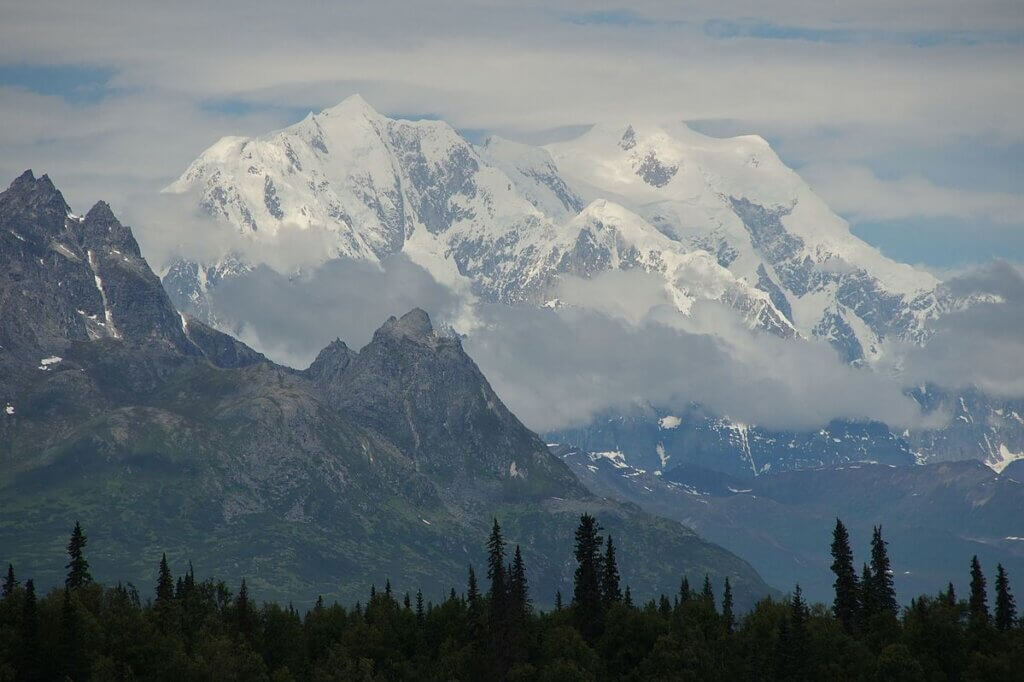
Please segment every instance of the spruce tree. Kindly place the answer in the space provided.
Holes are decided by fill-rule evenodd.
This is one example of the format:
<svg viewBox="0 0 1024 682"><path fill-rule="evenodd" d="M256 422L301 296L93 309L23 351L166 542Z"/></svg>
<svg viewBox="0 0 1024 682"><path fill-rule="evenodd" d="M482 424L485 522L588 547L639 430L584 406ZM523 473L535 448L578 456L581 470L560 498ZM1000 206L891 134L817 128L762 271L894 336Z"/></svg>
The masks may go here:
<svg viewBox="0 0 1024 682"><path fill-rule="evenodd" d="M84 555L84 549L87 543L87 539L78 520L76 522L67 546L69 562L65 567L68 571L65 584L67 588L74 589L93 581L89 572L89 564Z"/></svg>
<svg viewBox="0 0 1024 682"><path fill-rule="evenodd" d="M13 565L9 563L8 570L2 589L2 598L6 600L8 598L13 594L18 584L14 572Z"/></svg>
<svg viewBox="0 0 1024 682"><path fill-rule="evenodd" d="M681 580L678 600L680 604L683 604L690 600L692 593L689 583L688 578L684 575Z"/></svg>
<svg viewBox="0 0 1024 682"><path fill-rule="evenodd" d="M882 539L881 526L876 526L873 530L871 545L871 574L872 578L871 597L874 601L873 608L876 613L884 613L893 617L897 615L898 609L893 580L893 573L887 551L887 543Z"/></svg>
<svg viewBox="0 0 1024 682"><path fill-rule="evenodd" d="M562 611L563 605L562 594L560 590L557 590L555 597L555 611Z"/></svg>
<svg viewBox="0 0 1024 682"><path fill-rule="evenodd" d="M159 564L158 579L156 587L156 600L157 604L167 604L173 599L174 595L173 579L166 559L166 554L164 553Z"/></svg>
<svg viewBox="0 0 1024 682"><path fill-rule="evenodd" d="M633 603L630 586L627 584L624 591L623 602L627 607L633 607Z"/></svg>
<svg viewBox="0 0 1024 682"><path fill-rule="evenodd" d="M425 611L422 590L418 590L416 598L416 607L415 611L416 619L418 625L423 625L425 618Z"/></svg>
<svg viewBox="0 0 1024 682"><path fill-rule="evenodd" d="M492 530L487 544L488 552L488 577L491 582L489 594L490 604L490 619L493 631L495 624L504 622L506 608L507 587L506 570L504 560L504 542L497 519L494 519Z"/></svg>
<svg viewBox="0 0 1024 682"><path fill-rule="evenodd" d="M598 533L599 527L595 518L586 513L581 516L579 525L575 533L575 546L574 553L577 563L574 580L573 606L577 628L588 642L594 642L603 629L603 613L600 583L600 560L601 538Z"/></svg>
<svg viewBox="0 0 1024 682"><path fill-rule="evenodd" d="M385 595L388 601L390 601L392 596L392 586L388 577L385 586Z"/></svg>
<svg viewBox="0 0 1024 682"><path fill-rule="evenodd" d="M471 613L475 609L479 607L479 594L475 572L471 563L468 568L467 602Z"/></svg>
<svg viewBox="0 0 1024 682"><path fill-rule="evenodd" d="M954 588L953 583L950 581L946 592L944 596L945 602L949 607L955 607L957 604L957 600Z"/></svg>
<svg viewBox="0 0 1024 682"><path fill-rule="evenodd" d="M713 608L714 602L714 595L709 575L706 573L704 577L701 596L705 603L710 604Z"/></svg>
<svg viewBox="0 0 1024 682"><path fill-rule="evenodd" d="M995 626L999 631L1006 632L1013 628L1016 618L1016 610L1015 601L1010 589L1007 574L1001 563L997 567L996 590L995 621Z"/></svg>
<svg viewBox="0 0 1024 682"><path fill-rule="evenodd" d="M72 680L85 679L82 669L82 647L81 636L78 625L78 619L70 588L65 587L60 621L59 656L59 662L60 670L63 676Z"/></svg>
<svg viewBox="0 0 1024 682"><path fill-rule="evenodd" d="M511 611L516 618L525 621L530 605L525 567L521 553L520 546L516 545L514 556L509 575L509 606Z"/></svg>
<svg viewBox="0 0 1024 682"><path fill-rule="evenodd" d="M235 601L235 607L236 625L238 633L245 639L251 642L254 634L254 613L249 598L246 580L243 576L239 591Z"/></svg>
<svg viewBox="0 0 1024 682"><path fill-rule="evenodd" d="M509 587L507 643L510 666L525 661L527 653L526 648L527 627L529 611L529 603L527 579L525 573L525 567L519 545L516 545L512 564L509 573Z"/></svg>
<svg viewBox="0 0 1024 682"><path fill-rule="evenodd" d="M606 547L603 562L602 584L601 588L604 604L606 608L612 604L621 600L622 596L620 586L620 575L617 566L616 556L612 538L610 533L606 540Z"/></svg>
<svg viewBox="0 0 1024 682"><path fill-rule="evenodd" d="M733 633L735 626L734 606L733 597L730 581L726 576L724 583L722 606L722 617L726 633L729 634Z"/></svg>
<svg viewBox="0 0 1024 682"><path fill-rule="evenodd" d="M830 568L837 578L833 584L835 595L833 606L833 613L842 625L846 632L851 633L855 630L860 606L859 587L847 530L837 517L834 530L831 551L833 562Z"/></svg>
<svg viewBox="0 0 1024 682"><path fill-rule="evenodd" d="M987 601L986 581L976 554L971 560L971 574L969 604L969 624L972 629L979 630L986 628L989 623L989 615Z"/></svg>
<svg viewBox="0 0 1024 682"><path fill-rule="evenodd" d="M21 679L31 681L41 679L40 632L40 623L34 581L30 579L25 582L25 596L22 608L21 636L21 646L18 658L18 669Z"/></svg>
<svg viewBox="0 0 1024 682"><path fill-rule="evenodd" d="M410 611L411 609L411 597L409 592L407 591L405 594L403 602L403 606L405 610Z"/></svg>

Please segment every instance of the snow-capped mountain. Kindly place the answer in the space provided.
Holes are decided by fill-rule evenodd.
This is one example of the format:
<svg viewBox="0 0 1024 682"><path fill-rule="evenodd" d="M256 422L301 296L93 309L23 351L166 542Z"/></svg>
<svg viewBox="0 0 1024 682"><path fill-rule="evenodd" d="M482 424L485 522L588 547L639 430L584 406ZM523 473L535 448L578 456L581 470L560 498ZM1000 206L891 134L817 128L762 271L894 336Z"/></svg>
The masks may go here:
<svg viewBox="0 0 1024 682"><path fill-rule="evenodd" d="M685 315L697 301L720 301L735 310L749 327L788 337L820 338L829 341L846 361L869 366L891 362L890 343L923 341L930 320L973 303L953 296L932 274L889 259L851 233L847 225L756 135L719 139L697 133L681 123L599 125L575 139L538 148L494 137L474 146L445 122L395 120L380 114L357 95L287 128L257 138L225 137L201 154L166 192L187 197L249 244L275 244L316 232L306 260L314 264L341 257L376 262L401 252L468 299L541 305L556 298L561 276L591 277L609 270L643 270L662 278L667 298ZM993 402L985 426L951 434L886 432L880 441L870 435L875 426L838 426L863 449L882 447L910 460L975 456L1004 462L1024 448L1024 431L1006 415L1021 411ZM179 308L216 323L216 286L225 279L243 275L258 264L234 250L211 262L188 253L169 265L162 281ZM849 461L846 454L793 454L807 448L794 446L767 456L782 461ZM710 415L694 432L732 434L736 426ZM755 439L770 445L793 438L751 427ZM956 395L919 401L928 408L956 408ZM815 435L795 438L814 450Z"/></svg>

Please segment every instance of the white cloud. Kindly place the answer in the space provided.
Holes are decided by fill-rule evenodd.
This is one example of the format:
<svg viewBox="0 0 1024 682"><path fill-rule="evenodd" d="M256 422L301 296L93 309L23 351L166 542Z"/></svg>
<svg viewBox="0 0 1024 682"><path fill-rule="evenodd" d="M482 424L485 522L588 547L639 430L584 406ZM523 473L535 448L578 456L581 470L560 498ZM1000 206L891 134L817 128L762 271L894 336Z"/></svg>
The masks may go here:
<svg viewBox="0 0 1024 682"><path fill-rule="evenodd" d="M865 167L853 165L830 165L821 164L802 167L802 175L833 209L854 221L882 221L912 218L936 218L945 217L972 220L980 219L1003 224L1019 224L1024 221L1024 195L1010 193L970 190L940 186L920 176L906 176L891 180L882 180Z"/></svg>

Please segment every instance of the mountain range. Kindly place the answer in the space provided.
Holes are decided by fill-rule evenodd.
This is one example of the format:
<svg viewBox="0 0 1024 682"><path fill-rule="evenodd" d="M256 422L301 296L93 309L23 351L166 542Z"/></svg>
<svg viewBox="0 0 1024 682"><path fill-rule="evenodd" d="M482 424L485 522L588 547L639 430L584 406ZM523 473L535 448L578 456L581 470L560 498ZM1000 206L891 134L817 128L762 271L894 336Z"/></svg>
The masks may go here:
<svg viewBox="0 0 1024 682"><path fill-rule="evenodd" d="M0 195L0 494L0 542L4 557L42 585L59 583L64 541L71 525L80 520L89 535L89 559L98 578L127 578L143 586L152 584L162 551L177 566L191 559L199 572L235 580L245 576L258 595L306 603L317 596L355 601L374 582L439 595L464 584L467 564L482 565L483 545L493 516L499 517L509 541L522 545L536 602L544 605L571 586L571 535L581 512L591 512L617 541L623 577L637 594L674 593L682 573L697 581L707 572L717 584L729 575L740 606L772 591L746 562L681 525L588 491L568 466L506 408L454 334L436 330L422 309L388 319L359 352L336 339L304 370L281 366L195 317L178 312L128 229L103 202L76 216L48 177L26 172Z"/></svg>
<svg viewBox="0 0 1024 682"><path fill-rule="evenodd" d="M610 271L642 271L658 279L670 304L685 318L699 302L723 304L750 329L788 339L820 339L830 343L842 361L880 373L901 367L900 349L926 344L938 320L976 304L999 301L990 291L955 291L929 273L891 260L856 237L795 172L786 167L764 139L754 135L722 139L702 135L681 123L597 125L578 138L538 147L493 137L476 146L443 121L388 119L357 95L284 129L255 138L225 137L203 152L166 191L213 218L241 244L216 256L184 251L163 270L163 281L175 305L214 326L236 328L246 324L216 293L221 282L258 276L246 245L302 244L309 264L348 258L377 264L397 253L404 254L465 300L558 307L560 285L569 277L586 280ZM1024 401L963 389L926 384L907 387L907 394L928 414L946 416L947 425L910 428L847 418L815 430L780 430L747 423L694 403L685 413L641 401L636 411L598 415L592 422L549 434L549 438L597 451L619 449L634 465L653 470L672 458L737 474L832 465L868 458L899 464L977 458L998 469L1024 453ZM682 425L669 434L660 425L665 417Z"/></svg>

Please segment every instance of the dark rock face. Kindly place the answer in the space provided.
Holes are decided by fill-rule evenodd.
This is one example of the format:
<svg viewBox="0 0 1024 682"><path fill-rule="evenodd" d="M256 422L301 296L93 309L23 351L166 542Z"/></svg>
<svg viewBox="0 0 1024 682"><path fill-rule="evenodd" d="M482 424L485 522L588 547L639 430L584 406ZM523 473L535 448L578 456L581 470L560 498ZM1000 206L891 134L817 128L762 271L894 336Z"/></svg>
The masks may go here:
<svg viewBox="0 0 1024 682"><path fill-rule="evenodd" d="M791 307L784 293L775 282L771 279L762 263L758 268L757 272L758 276L757 288L769 294L770 299L777 309L792 323L793 319ZM727 267L728 263L722 266ZM721 265L721 257L719 261Z"/></svg>
<svg viewBox="0 0 1024 682"><path fill-rule="evenodd" d="M183 334L180 319L157 278L144 261L131 231L116 220L106 203L97 203L83 219L72 215L63 198L46 176L37 180L28 171L0 195L0 235L4 275L0 282L4 292L0 344L9 349L59 348L67 341L109 337L135 344L159 343L187 353L194 350Z"/></svg>
<svg viewBox="0 0 1024 682"><path fill-rule="evenodd" d="M672 179L678 171L678 165L672 165L663 163L652 150L640 161L636 168L636 174L648 184L654 187L660 188L666 186Z"/></svg>
<svg viewBox="0 0 1024 682"><path fill-rule="evenodd" d="M539 604L570 584L569 549L578 514L588 510L631 551L620 567L638 595L672 591L682 574L733 578L740 606L771 591L744 562L679 525L591 495L562 462L506 409L456 338L435 330L422 310L388 320L359 354L334 341L303 373L275 365L236 340L174 310L131 236L103 203L78 220L46 177L35 180L29 173L0 195L0 408L0 548L44 586L60 582L61 543L75 518L89 528L94 572L100 579L150 580L154 553L165 551L175 564L194 559L198 571L236 581L244 575L260 595L303 602L316 595L354 601L388 576L397 588L439 593L463 582L466 562L481 564L490 519L497 513L510 539L522 545L531 571L530 583Z"/></svg>
<svg viewBox="0 0 1024 682"><path fill-rule="evenodd" d="M520 497L527 492L536 496L584 494L573 477L560 462L550 456L544 443L512 414L497 397L475 363L464 352L458 337L435 332L425 311L416 309L397 319L392 317L375 333L371 342L356 355L337 342L324 351L308 370L331 400L357 423L379 433L384 433L415 461L418 469L438 476L452 492L464 497L473 496L481 502L498 497Z"/></svg>

